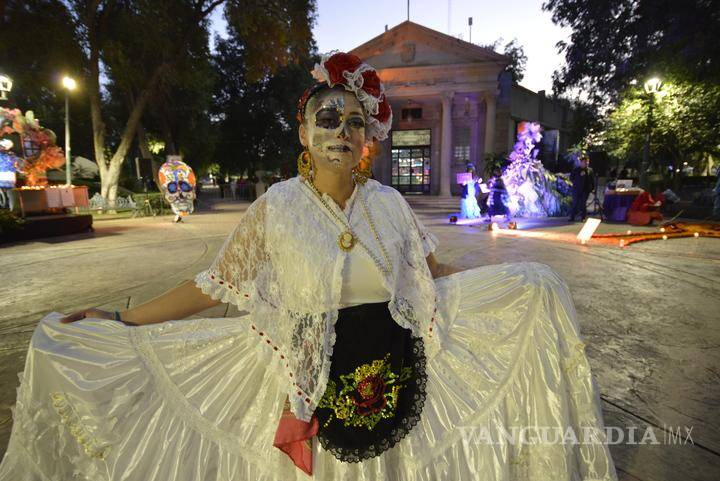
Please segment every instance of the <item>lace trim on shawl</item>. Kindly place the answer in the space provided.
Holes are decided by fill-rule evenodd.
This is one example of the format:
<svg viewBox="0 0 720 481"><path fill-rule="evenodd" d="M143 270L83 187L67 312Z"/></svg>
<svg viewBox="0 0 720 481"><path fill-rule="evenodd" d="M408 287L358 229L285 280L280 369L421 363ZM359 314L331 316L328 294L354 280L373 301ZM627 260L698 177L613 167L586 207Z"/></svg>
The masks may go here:
<svg viewBox="0 0 720 481"><path fill-rule="evenodd" d="M392 318L402 327L410 330L416 336L421 336L431 341L427 347L428 353L428 358L431 359L442 350L442 338L438 331L438 327L436 323L436 319L439 315L437 308L437 297L434 301L435 306L432 317L427 326L427 332L422 332L420 328L420 324L417 320L412 306L407 299L395 297L389 302L388 307Z"/></svg>
<svg viewBox="0 0 720 481"><path fill-rule="evenodd" d="M408 435L420 420L426 398L427 374L426 370L427 364L424 348L424 343L422 337L413 337L413 352L414 358L413 369L417 389L407 415L403 417L400 425L391 430L389 438L380 440L363 449L347 449L333 445L323 434L322 430L318 432L317 438L324 449L329 452L340 461L354 463L378 456L395 445Z"/></svg>
<svg viewBox="0 0 720 481"><path fill-rule="evenodd" d="M218 273L210 269L199 273L195 278L195 282L202 292L215 300L218 300L224 303L229 303L233 304L242 310L249 308L252 294L254 287L251 283L246 283L240 288L224 281L222 279Z"/></svg>

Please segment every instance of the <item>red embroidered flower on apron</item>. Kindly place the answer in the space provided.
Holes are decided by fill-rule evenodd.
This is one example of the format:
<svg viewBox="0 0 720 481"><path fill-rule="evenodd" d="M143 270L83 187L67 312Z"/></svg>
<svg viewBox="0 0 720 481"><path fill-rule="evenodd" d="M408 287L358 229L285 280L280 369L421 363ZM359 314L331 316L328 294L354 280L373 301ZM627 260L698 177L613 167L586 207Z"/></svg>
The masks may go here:
<svg viewBox="0 0 720 481"><path fill-rule="evenodd" d="M400 373L394 373L388 363L389 353L385 357L359 366L351 373L338 376L343 386L338 388L336 381L332 379L328 380L326 391L318 404L318 408L329 408L334 412L325 424L326 426L334 419L342 421L345 426L360 426L372 430L381 419L393 417L398 404L398 396L401 388L405 387L404 382L412 376L412 367L403 367Z"/></svg>

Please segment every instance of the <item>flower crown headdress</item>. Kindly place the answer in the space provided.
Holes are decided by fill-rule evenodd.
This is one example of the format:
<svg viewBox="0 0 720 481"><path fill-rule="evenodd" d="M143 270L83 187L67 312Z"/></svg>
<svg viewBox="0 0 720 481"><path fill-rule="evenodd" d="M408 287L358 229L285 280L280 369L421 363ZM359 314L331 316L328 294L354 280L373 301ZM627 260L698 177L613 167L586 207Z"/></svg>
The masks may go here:
<svg viewBox="0 0 720 481"><path fill-rule="evenodd" d="M363 107L368 125L368 138L381 141L387 138L392 122L392 113L390 104L384 93L384 87L374 68L365 63L358 57L354 55L340 52L332 52L322 56L320 63L316 63L311 73L318 83L306 90L298 103L297 119L301 124L305 118L305 109L308 99L326 85L331 88L341 84L347 91L353 92Z"/></svg>

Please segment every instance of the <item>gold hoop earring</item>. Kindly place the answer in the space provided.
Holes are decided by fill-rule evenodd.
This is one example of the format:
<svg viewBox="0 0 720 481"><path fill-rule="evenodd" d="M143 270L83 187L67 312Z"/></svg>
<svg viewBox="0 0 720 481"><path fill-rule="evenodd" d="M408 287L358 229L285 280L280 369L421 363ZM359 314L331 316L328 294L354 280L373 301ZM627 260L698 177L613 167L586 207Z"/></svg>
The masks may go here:
<svg viewBox="0 0 720 481"><path fill-rule="evenodd" d="M312 175L312 166L310 154L308 150L304 150L298 157L297 164L298 174L306 179L310 180Z"/></svg>
<svg viewBox="0 0 720 481"><path fill-rule="evenodd" d="M366 183L367 179L372 176L371 165L369 161L365 159L361 159L358 165L352 169L353 175L356 182L362 185Z"/></svg>

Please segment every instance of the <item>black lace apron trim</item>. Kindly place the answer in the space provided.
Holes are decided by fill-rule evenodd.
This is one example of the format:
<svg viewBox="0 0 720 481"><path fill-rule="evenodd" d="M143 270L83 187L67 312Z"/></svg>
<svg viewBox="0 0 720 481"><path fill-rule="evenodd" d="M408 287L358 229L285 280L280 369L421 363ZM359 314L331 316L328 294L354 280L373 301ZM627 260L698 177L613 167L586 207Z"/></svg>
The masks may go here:
<svg viewBox="0 0 720 481"><path fill-rule="evenodd" d="M315 412L320 424L317 437L322 447L343 462L357 462L380 455L404 438L419 421L426 397L426 360L422 338L412 336L410 330L402 328L390 315L387 302L348 307L340 310L335 329L336 338L326 390Z"/></svg>

